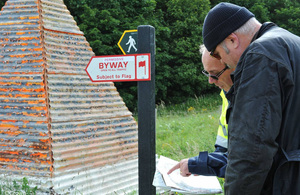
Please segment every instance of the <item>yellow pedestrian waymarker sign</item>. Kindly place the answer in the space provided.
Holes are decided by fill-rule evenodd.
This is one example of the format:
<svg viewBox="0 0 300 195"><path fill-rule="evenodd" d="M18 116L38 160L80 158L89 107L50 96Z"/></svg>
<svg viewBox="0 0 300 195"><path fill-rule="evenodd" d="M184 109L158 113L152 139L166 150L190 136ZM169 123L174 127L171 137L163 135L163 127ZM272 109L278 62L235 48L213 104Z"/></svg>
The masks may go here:
<svg viewBox="0 0 300 195"><path fill-rule="evenodd" d="M118 45L124 55L129 54L137 54L137 49L138 51L137 44L137 34L138 34L137 30L125 30L118 43Z"/></svg>

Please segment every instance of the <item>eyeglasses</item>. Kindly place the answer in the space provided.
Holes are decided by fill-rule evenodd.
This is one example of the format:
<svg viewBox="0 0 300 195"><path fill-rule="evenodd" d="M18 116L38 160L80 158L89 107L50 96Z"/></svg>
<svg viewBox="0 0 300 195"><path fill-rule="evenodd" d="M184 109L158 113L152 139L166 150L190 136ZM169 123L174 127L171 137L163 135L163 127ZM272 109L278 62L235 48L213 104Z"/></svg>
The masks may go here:
<svg viewBox="0 0 300 195"><path fill-rule="evenodd" d="M218 79L225 71L226 70L230 67L226 66L225 67L225 68L215 75L210 75L207 71L203 70L202 72L205 76L210 77L216 80L218 80Z"/></svg>
<svg viewBox="0 0 300 195"><path fill-rule="evenodd" d="M221 60L221 58L219 54L215 54L215 52L214 54L215 48L210 52L210 56L211 56L219 60Z"/></svg>

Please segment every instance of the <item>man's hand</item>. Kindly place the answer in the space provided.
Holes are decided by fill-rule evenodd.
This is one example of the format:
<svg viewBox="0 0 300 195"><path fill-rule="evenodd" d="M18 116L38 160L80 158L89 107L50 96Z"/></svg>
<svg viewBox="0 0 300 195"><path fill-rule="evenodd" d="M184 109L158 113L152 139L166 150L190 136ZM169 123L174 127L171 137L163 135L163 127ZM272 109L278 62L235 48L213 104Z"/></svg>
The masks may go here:
<svg viewBox="0 0 300 195"><path fill-rule="evenodd" d="M180 175L184 176L182 177L187 177L191 175L191 174L188 169L188 159L184 159L182 160L177 164L169 170L167 174L171 174L174 170L179 169L180 169Z"/></svg>

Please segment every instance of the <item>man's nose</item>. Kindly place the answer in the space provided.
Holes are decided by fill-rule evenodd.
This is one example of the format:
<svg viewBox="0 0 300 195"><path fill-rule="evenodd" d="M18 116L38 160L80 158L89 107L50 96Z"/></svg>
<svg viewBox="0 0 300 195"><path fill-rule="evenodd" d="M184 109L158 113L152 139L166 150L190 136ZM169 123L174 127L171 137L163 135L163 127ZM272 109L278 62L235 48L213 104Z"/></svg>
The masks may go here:
<svg viewBox="0 0 300 195"><path fill-rule="evenodd" d="M211 85L212 84L216 82L216 80L210 77L209 76L208 81Z"/></svg>

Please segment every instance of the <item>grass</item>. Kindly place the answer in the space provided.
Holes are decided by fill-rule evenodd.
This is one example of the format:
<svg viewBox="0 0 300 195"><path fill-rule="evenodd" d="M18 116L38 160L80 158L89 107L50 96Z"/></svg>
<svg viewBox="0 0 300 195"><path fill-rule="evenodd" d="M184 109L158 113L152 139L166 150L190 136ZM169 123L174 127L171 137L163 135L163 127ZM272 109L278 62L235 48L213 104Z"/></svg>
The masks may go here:
<svg viewBox="0 0 300 195"><path fill-rule="evenodd" d="M30 187L28 181L26 177L25 177L21 180L17 180L9 181L11 180L1 181L0 186L0 195L12 194L21 195L35 195L37 190L37 187Z"/></svg>
<svg viewBox="0 0 300 195"><path fill-rule="evenodd" d="M214 94L203 97L194 99L179 105L169 106L159 105L157 108L156 133L156 152L157 154L166 156L173 159L178 160L198 155L199 151L207 151L211 152L214 151L214 145L216 138L218 125L218 121L220 114L221 99L218 94Z"/></svg>
<svg viewBox="0 0 300 195"><path fill-rule="evenodd" d="M214 94L208 95L189 100L181 104L169 106L165 106L164 104L160 104L157 108L156 133L156 153L178 161L198 155L200 151L214 152L214 146L217 134L218 122L221 111L221 106L222 102L218 93ZM223 179L218 179L223 187Z"/></svg>

